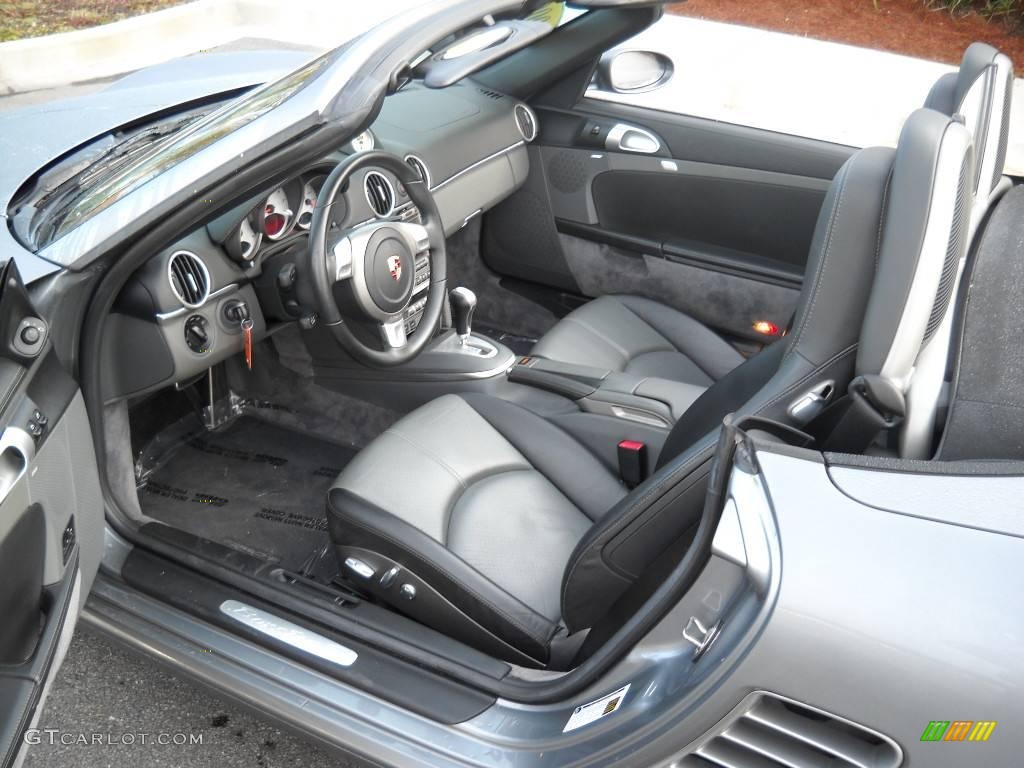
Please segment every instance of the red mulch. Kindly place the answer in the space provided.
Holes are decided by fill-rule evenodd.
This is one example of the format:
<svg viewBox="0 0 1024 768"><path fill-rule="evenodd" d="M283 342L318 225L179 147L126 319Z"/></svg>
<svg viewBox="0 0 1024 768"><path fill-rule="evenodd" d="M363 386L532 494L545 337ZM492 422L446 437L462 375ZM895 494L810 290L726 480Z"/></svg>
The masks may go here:
<svg viewBox="0 0 1024 768"><path fill-rule="evenodd" d="M975 14L953 16L948 11L928 9L921 0L877 0L877 11L873 0L766 0L691 0L669 6L670 13L755 27L893 52L953 64L959 63L963 52L970 43L980 41L991 44L1011 57L1017 73L1024 73L1024 36L998 21L990 21Z"/></svg>

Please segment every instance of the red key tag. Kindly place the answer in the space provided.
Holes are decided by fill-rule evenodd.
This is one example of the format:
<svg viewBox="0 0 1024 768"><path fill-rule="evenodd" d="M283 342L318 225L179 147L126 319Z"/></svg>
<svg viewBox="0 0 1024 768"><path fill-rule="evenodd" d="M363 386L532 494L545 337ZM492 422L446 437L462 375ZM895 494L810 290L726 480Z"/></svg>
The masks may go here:
<svg viewBox="0 0 1024 768"><path fill-rule="evenodd" d="M252 331L254 324L251 319L246 319L242 324L242 328L244 336L245 358L247 366L249 370L253 370L253 346Z"/></svg>

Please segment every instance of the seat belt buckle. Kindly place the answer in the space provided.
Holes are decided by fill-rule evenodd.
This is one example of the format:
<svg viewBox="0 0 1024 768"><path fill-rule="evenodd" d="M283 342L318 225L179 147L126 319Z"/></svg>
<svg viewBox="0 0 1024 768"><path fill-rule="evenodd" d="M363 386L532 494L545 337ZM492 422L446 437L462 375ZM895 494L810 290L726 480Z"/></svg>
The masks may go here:
<svg viewBox="0 0 1024 768"><path fill-rule="evenodd" d="M631 489L637 486L646 478L647 454L647 445L641 442L630 440L623 440L618 445L618 459L620 476L624 483Z"/></svg>

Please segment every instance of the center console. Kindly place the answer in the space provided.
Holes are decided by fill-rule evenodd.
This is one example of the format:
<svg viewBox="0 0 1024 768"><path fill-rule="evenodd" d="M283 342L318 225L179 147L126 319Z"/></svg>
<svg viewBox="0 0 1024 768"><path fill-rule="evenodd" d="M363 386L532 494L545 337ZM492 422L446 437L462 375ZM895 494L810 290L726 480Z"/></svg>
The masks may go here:
<svg viewBox="0 0 1024 768"><path fill-rule="evenodd" d="M669 433L679 418L705 391L704 387L679 382L527 356L519 358L507 374L510 382L564 397L572 401L576 407L565 412L547 415L548 420L566 431L587 447L610 467L615 468L621 463L621 444L644 445L645 463L642 474L651 474Z"/></svg>

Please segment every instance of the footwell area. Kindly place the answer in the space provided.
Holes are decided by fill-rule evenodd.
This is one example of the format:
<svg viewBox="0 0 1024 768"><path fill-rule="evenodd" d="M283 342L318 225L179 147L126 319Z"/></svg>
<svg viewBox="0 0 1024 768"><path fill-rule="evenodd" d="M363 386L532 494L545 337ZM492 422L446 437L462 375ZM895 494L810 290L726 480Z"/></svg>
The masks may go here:
<svg viewBox="0 0 1024 768"><path fill-rule="evenodd" d="M271 560L290 570L297 570L327 544L325 505L327 491L339 472L357 452L354 448L336 444L245 415L213 433L199 427L167 450L146 473L138 488L143 513L159 521L210 540Z"/></svg>

